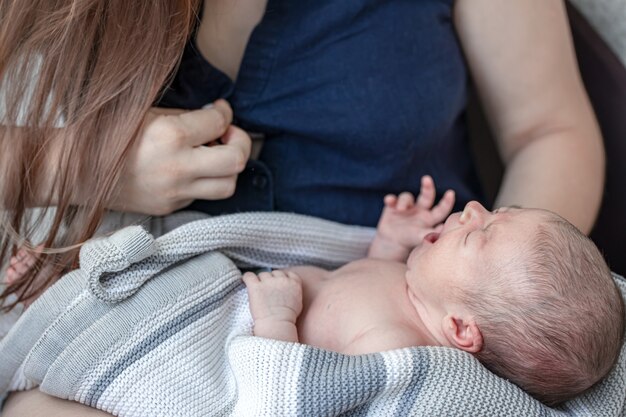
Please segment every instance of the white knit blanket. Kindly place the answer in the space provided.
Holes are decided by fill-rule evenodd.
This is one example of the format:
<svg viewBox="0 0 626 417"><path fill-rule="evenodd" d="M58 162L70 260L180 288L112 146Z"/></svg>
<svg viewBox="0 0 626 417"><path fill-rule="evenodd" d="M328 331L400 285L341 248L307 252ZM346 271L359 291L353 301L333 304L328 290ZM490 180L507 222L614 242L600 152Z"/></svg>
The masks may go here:
<svg viewBox="0 0 626 417"><path fill-rule="evenodd" d="M156 239L137 226L127 228L109 237L89 242L81 252L81 269L69 273L38 299L20 318L0 343L0 393L38 386L44 392L125 417L262 416L409 416L625 416L626 387L624 350L613 372L591 391L555 410L544 406L507 381L494 376L469 354L448 348L417 347L359 356L348 356L303 345L253 337L247 299L238 266L283 267L296 264L311 264L332 268L364 256L374 231L296 215L273 213L246 213L219 217L188 223ZM623 292L626 288L623 279L615 277Z"/></svg>

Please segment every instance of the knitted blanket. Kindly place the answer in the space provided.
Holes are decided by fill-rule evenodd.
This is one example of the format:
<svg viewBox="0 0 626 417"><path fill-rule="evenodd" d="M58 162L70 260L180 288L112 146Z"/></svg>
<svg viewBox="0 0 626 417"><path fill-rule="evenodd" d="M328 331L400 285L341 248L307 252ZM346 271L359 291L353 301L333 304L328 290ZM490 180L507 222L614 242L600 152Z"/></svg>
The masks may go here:
<svg viewBox="0 0 626 417"><path fill-rule="evenodd" d="M239 267L283 267L300 263L332 268L365 255L374 231L296 215L276 213L246 213L213 218L188 223L156 239L136 225L104 238L87 243L80 253L81 268L66 275L26 310L0 343L0 393L39 386L42 391L61 398L72 400L121 416L181 417L208 416L408 416L623 416L626 393L624 350L612 373L590 391L557 409L545 407L511 383L490 373L468 353L448 348L418 347L358 356L348 356L300 344L277 341L251 336L252 323ZM623 293L626 289L624 279L615 277Z"/></svg>

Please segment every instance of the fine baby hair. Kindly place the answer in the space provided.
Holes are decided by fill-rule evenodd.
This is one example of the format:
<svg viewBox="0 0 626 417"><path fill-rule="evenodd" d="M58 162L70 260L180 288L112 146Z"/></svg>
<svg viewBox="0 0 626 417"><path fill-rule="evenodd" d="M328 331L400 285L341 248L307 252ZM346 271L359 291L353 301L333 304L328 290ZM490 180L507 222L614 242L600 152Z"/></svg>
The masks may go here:
<svg viewBox="0 0 626 417"><path fill-rule="evenodd" d="M546 211L546 222L540 225L533 241L524 243L516 257L504 260L500 265L485 265L485 271L490 279L482 281L478 286L458 291L459 299L473 311L484 338L484 348L475 355L492 372L510 380L547 405L554 405L578 395L592 386L608 373L617 360L624 338L624 303L604 258L593 242L568 222L555 214Z"/></svg>

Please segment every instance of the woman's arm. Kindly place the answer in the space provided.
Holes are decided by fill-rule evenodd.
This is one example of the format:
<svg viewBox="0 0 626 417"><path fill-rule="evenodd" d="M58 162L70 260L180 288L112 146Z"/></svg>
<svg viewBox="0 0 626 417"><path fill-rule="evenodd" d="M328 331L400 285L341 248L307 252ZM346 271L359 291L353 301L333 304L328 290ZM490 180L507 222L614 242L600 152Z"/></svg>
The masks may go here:
<svg viewBox="0 0 626 417"><path fill-rule="evenodd" d="M500 153L506 167L502 185L496 200L496 206L516 204L528 207L541 207L557 212L587 233L591 230L599 209L604 182L604 151L600 132L579 74L564 6L562 0L537 0L515 1L487 0L457 0L455 7L455 24L476 85L495 136Z"/></svg>
<svg viewBox="0 0 626 417"><path fill-rule="evenodd" d="M2 417L23 417L27 416L32 417L111 417L111 415L106 413L86 406L81 404L53 397L43 393L36 389L29 391L12 393L7 400L2 413Z"/></svg>

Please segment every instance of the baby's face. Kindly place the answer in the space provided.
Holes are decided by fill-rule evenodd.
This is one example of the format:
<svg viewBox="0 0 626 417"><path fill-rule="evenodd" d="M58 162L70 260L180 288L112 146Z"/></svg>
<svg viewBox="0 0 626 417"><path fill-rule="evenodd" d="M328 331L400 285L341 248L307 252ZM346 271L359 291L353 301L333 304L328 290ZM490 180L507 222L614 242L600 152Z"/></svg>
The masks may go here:
<svg viewBox="0 0 626 417"><path fill-rule="evenodd" d="M528 246L532 244L539 224L547 220L548 212L542 210L509 208L505 208L490 212L474 201L467 204L462 212L449 215L440 234L428 236L421 245L414 249L407 262L408 270L406 276L409 293L421 316L433 316L434 323L453 304L452 289L468 288L491 276L488 272L494 267L504 267L517 257L522 256Z"/></svg>

